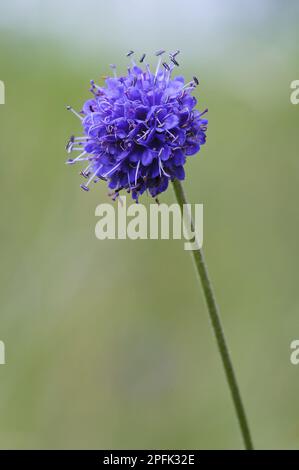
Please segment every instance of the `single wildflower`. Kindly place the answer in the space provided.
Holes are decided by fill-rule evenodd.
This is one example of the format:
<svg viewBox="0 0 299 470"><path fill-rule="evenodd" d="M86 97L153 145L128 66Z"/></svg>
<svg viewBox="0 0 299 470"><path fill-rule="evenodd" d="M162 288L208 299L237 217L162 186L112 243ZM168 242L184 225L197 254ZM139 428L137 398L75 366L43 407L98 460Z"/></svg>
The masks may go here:
<svg viewBox="0 0 299 470"><path fill-rule="evenodd" d="M188 156L195 155L206 141L207 119L203 116L207 110L201 112L195 109L197 101L192 92L199 82L196 77L186 84L183 76L172 77L172 72L178 64L176 57L179 51L169 54L170 62L163 61L164 50L158 50L156 54L158 62L155 72L151 71L149 65L144 63L145 53L139 60L141 66L137 66L133 58L134 51L129 51L127 55L132 60L126 75L118 76L116 66L112 63L113 77L106 78L104 86L99 86L92 80L90 89L94 98L87 100L79 114L71 106L67 107L81 120L83 131L81 137L71 136L66 147L69 153L78 152L77 157L66 160L68 164L86 162L86 168L79 174L88 181L80 186L87 192L91 183L101 180L106 180L113 197L117 197L121 190L126 190L136 201L146 190L154 198L167 189L169 181L185 179L184 165Z"/></svg>
<svg viewBox="0 0 299 470"><path fill-rule="evenodd" d="M80 186L87 192L91 182L106 181L115 199L123 189L128 191L136 201L147 190L159 205L158 195L167 189L169 181L173 182L174 192L182 214L187 201L181 181L185 178L184 166L187 157L197 153L206 140L207 120L203 116L207 110L201 112L195 109L196 101L191 92L200 83L196 76L186 84L182 76L171 77L173 69L179 66L177 59L179 50L169 54L170 63L163 61L164 50L157 51L158 64L154 73L150 70L149 64L144 63L145 53L139 58L141 66L137 66L134 60L134 51L130 50L127 54L133 64L128 69L127 75L118 77L115 64L110 65L114 76L106 79L106 85L101 87L91 81L92 99L86 101L81 112L77 113L72 107L68 107L81 121L83 129L82 136L71 136L66 146L68 153L79 152L77 156L68 160L68 164L85 161L88 166L79 173L88 181ZM223 329L219 311L202 249L198 247L192 251L199 282L201 282L212 326L220 353L244 443L247 450L253 450L253 444L246 414ZM194 225L189 213L190 226Z"/></svg>

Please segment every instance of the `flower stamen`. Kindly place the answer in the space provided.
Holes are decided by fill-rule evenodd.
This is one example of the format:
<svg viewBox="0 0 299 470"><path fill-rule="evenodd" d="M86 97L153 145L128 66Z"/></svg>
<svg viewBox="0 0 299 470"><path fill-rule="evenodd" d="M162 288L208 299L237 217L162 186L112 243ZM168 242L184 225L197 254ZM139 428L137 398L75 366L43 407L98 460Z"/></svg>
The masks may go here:
<svg viewBox="0 0 299 470"><path fill-rule="evenodd" d="M70 107L68 104L67 109L68 110L70 111L75 115L82 121L83 119L82 115L81 117L80 114L73 109L71 105Z"/></svg>

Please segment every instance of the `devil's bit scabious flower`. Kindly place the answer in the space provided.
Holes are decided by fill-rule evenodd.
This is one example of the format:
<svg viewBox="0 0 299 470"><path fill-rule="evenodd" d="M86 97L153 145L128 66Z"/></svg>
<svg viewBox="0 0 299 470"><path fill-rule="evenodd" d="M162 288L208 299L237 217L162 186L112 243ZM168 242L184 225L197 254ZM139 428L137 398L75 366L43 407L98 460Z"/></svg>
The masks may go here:
<svg viewBox="0 0 299 470"><path fill-rule="evenodd" d="M195 109L196 99L190 94L199 83L197 77L185 84L183 76L172 77L172 70L179 65L177 58L179 51L169 54L170 62L161 61L165 51L161 50L156 53L159 60L154 74L148 65L138 67L133 60L126 76L117 77L115 65L111 66L114 72L114 77L106 79L106 86L101 87L91 81L91 91L95 97L85 103L81 112L77 113L73 108L68 107L82 122L84 136L78 137L71 137L67 145L68 152L79 151L80 155L73 159L69 159L67 163L72 164L79 161L88 161L88 166L80 174L89 180L81 186L85 191L89 191L89 184L104 179L112 191L111 195L116 198L123 189L129 192L135 200L146 190L154 197L166 190L170 179L173 183L174 191L182 213L187 201L181 182L185 176L184 167L187 157L198 152L206 139L207 120L202 117L207 110L201 113ZM202 249L198 248L192 251L198 276L201 282L211 322L215 335L246 449L254 449L245 411L223 329L219 312ZM144 64L145 54L140 57L140 63ZM131 51L126 55L131 57L135 52ZM194 225L189 213L190 226Z"/></svg>
<svg viewBox="0 0 299 470"><path fill-rule="evenodd" d="M176 58L179 51L169 54L170 63L163 61L162 57L165 51L157 51L158 62L155 72L152 73L148 64L144 65L145 53L140 59L139 67L132 58L133 50L126 54L131 57L132 64L128 69L127 75L118 77L116 73L116 67L112 65L114 77L106 78L106 85L101 87L91 81L91 91L94 96L85 103L80 114L68 107L82 122L84 136L78 137L71 137L67 145L68 152L79 151L80 153L76 158L67 160L69 164L85 161L89 164L80 174L89 180L80 187L88 191L90 183L105 180L112 191L111 196L116 197L122 189L130 193L135 201L147 189L153 198L167 189L169 180L183 180L185 176L184 167L187 157L197 153L206 140L207 121L203 116L207 110L201 113L195 108L197 101L191 94L199 80L195 77L187 84L182 76L172 77L172 70L179 65Z"/></svg>

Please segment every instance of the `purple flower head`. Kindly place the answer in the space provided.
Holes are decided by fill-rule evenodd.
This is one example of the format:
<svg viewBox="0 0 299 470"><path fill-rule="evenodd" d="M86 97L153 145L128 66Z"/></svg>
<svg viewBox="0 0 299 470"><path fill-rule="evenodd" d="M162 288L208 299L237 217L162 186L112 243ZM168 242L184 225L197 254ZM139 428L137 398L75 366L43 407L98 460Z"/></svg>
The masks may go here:
<svg viewBox="0 0 299 470"><path fill-rule="evenodd" d="M77 158L67 160L68 164L85 161L88 165L80 174L89 181L80 186L85 190L89 190L90 183L105 179L115 198L122 189L128 191L136 201L146 189L153 198L167 189L169 181L176 179L183 180L185 176L184 168L186 157L197 153L206 140L207 120L203 116L207 110L201 113L195 108L197 101L191 94L198 83L196 76L186 84L182 76L172 77L172 71L178 65L177 58L179 51L169 54L169 64L162 59L164 51L157 51L158 63L154 74L148 64L144 65L145 53L141 58L139 67L133 59L126 76L117 76L116 67L112 65L114 76L106 78L105 86L101 87L91 81L92 99L86 101L80 114L68 107L82 121L83 133L81 137L71 137L67 145L67 152L79 151ZM133 50L126 55L133 56Z"/></svg>

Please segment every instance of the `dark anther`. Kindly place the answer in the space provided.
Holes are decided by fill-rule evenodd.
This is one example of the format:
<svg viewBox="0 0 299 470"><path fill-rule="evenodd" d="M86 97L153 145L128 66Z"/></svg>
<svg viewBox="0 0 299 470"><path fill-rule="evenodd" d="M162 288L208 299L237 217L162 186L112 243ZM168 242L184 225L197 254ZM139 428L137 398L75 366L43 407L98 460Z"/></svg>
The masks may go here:
<svg viewBox="0 0 299 470"><path fill-rule="evenodd" d="M196 85L199 85L199 81L197 77L195 76L194 75L193 79Z"/></svg>
<svg viewBox="0 0 299 470"><path fill-rule="evenodd" d="M125 188L122 186L116 189L115 190L116 195L118 193L123 189Z"/></svg>
<svg viewBox="0 0 299 470"><path fill-rule="evenodd" d="M146 55L147 54L143 53L140 59L140 63L142 63L144 60Z"/></svg>
<svg viewBox="0 0 299 470"><path fill-rule="evenodd" d="M134 55L134 51L132 50L131 50L125 55L128 57L130 57L133 53Z"/></svg>
<svg viewBox="0 0 299 470"><path fill-rule="evenodd" d="M179 66L179 64L173 56L170 56L171 61L174 65Z"/></svg>
<svg viewBox="0 0 299 470"><path fill-rule="evenodd" d="M165 62L163 62L163 65L165 69L169 71L170 69L169 65Z"/></svg>
<svg viewBox="0 0 299 470"><path fill-rule="evenodd" d="M161 50L158 50L155 54L156 56L160 56L165 53L165 50L159 49Z"/></svg>
<svg viewBox="0 0 299 470"><path fill-rule="evenodd" d="M90 174L90 172L85 173L84 171L80 171L79 175L85 178L88 178Z"/></svg>
<svg viewBox="0 0 299 470"><path fill-rule="evenodd" d="M180 52L180 50L177 50L170 55L175 58Z"/></svg>
<svg viewBox="0 0 299 470"><path fill-rule="evenodd" d="M74 142L75 137L72 135L69 139L66 145L66 150L69 150Z"/></svg>
<svg viewBox="0 0 299 470"><path fill-rule="evenodd" d="M86 185L82 184L79 186L85 191L89 191L89 189Z"/></svg>

